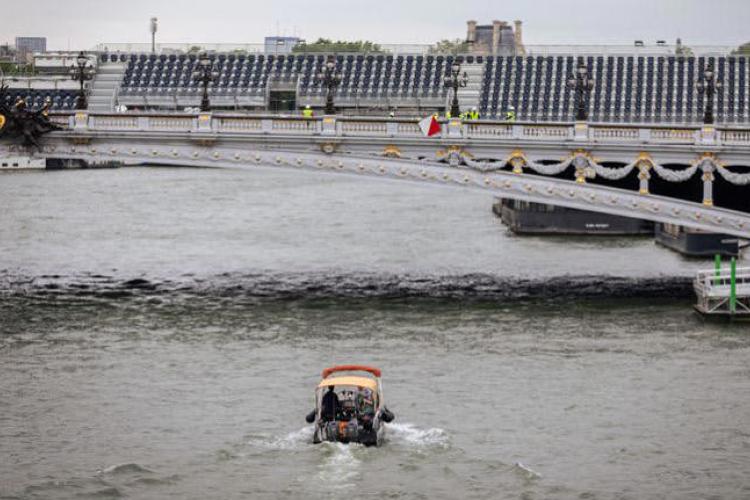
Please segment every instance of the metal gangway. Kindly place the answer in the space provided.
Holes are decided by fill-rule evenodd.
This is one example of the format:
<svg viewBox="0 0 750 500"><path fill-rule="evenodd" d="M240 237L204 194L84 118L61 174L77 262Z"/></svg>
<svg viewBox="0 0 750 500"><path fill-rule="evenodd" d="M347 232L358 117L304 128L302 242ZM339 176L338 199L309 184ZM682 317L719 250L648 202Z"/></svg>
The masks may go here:
<svg viewBox="0 0 750 500"><path fill-rule="evenodd" d="M715 270L699 271L694 281L694 288L697 298L696 310L702 314L710 316L744 317L750 320L750 267L737 268L735 259L732 259L730 268L722 268L720 259L717 255Z"/></svg>

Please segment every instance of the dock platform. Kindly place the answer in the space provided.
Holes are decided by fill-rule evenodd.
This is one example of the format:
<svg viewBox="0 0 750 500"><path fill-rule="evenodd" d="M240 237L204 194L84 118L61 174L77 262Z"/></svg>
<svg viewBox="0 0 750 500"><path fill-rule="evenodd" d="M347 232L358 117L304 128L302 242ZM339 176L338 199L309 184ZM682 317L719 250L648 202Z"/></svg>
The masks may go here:
<svg viewBox="0 0 750 500"><path fill-rule="evenodd" d="M700 313L707 316L723 317L750 320L750 267L737 268L733 267L729 269L718 269L699 272L694 281L694 289L697 296L696 310Z"/></svg>

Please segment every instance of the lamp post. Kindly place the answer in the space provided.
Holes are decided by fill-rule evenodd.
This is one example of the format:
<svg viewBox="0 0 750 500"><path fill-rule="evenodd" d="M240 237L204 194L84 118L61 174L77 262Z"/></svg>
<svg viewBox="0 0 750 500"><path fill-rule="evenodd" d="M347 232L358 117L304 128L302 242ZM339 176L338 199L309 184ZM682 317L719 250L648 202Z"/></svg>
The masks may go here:
<svg viewBox="0 0 750 500"><path fill-rule="evenodd" d="M453 96L450 111L451 117L460 117L460 111L458 97L458 89L462 87L466 87L468 82L468 77L465 71L462 76L460 74L461 66L458 62L453 62L451 67L450 74L444 76L444 83L445 87L452 88L453 92Z"/></svg>
<svg viewBox="0 0 750 500"><path fill-rule="evenodd" d="M152 53L156 53L155 43L155 39L158 25L157 24L158 20L155 16L150 19L150 29L152 41L152 50L151 48Z"/></svg>
<svg viewBox="0 0 750 500"><path fill-rule="evenodd" d="M209 112L211 109L208 93L208 84L215 82L218 77L218 73L213 70L213 63L207 54L203 53L199 57L195 70L192 76L194 80L202 84L202 97L200 107L200 112Z"/></svg>
<svg viewBox="0 0 750 500"><path fill-rule="evenodd" d="M88 59L82 50L76 58L77 65L70 66L70 73L72 80L80 82L80 88L76 99L75 108L78 110L83 110L87 108L87 103L84 88L85 82L91 80L93 77L93 68L87 65Z"/></svg>
<svg viewBox="0 0 750 500"><path fill-rule="evenodd" d="M568 83L568 87L574 91L577 97L575 121L587 121L587 106L589 95L594 86L594 80L588 76L588 69L583 61L579 61L578 65L574 74L569 77Z"/></svg>
<svg viewBox="0 0 750 500"><path fill-rule="evenodd" d="M704 108L703 124L714 124L713 101L714 93L723 87L721 82L717 81L713 67L713 63L710 59L703 73L696 84L698 92L706 97L706 102Z"/></svg>
<svg viewBox="0 0 750 500"><path fill-rule="evenodd" d="M326 104L324 113L327 115L331 115L335 114L334 100L333 96L335 88L340 84L343 78L341 74L336 72L336 65L333 59L329 58L324 67L316 77L316 83L322 83L327 89Z"/></svg>

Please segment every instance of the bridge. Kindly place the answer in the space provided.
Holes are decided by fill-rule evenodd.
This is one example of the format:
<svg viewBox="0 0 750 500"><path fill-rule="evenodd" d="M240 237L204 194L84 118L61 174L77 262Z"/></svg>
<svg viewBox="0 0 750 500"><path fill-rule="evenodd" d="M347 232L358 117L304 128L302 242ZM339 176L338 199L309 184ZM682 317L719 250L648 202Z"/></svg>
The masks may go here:
<svg viewBox="0 0 750 500"><path fill-rule="evenodd" d="M500 197L639 218L750 238L750 205L747 186L750 182L750 127L550 122L541 123L446 120L439 136L425 137L414 119L325 116L313 118L272 115L190 113L102 113L83 111L50 115L62 129L45 135L39 150L26 148L16 141L0 142L0 156L26 155L52 160L106 163L215 167L265 167L335 172L370 178L390 179L486 191ZM700 194L691 188L700 183Z"/></svg>

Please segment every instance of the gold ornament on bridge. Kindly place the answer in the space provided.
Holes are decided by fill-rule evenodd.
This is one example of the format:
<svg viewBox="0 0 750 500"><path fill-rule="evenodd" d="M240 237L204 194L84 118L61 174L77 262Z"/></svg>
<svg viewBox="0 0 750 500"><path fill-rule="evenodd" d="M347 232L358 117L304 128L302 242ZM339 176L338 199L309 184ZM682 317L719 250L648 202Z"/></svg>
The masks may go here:
<svg viewBox="0 0 750 500"><path fill-rule="evenodd" d="M653 168L654 162L652 157L649 153L641 152L637 160L638 178L640 182L639 193L643 195L647 195L650 194L648 181L649 181L651 177L650 170Z"/></svg>
<svg viewBox="0 0 750 500"><path fill-rule="evenodd" d="M440 150L437 152L437 156L440 157L449 155L454 152L457 153L468 156L468 157L473 158L473 155L472 155L463 149L459 146L455 145L452 145L444 150Z"/></svg>
<svg viewBox="0 0 750 500"><path fill-rule="evenodd" d="M444 150L438 150L436 154L439 161L448 160L451 166L457 166L468 158L469 160L473 159L473 155L467 151L460 147L456 145L452 145Z"/></svg>
<svg viewBox="0 0 750 500"><path fill-rule="evenodd" d="M0 115L0 131L2 130L5 124L6 120L5 116L1 114Z"/></svg>
<svg viewBox="0 0 750 500"><path fill-rule="evenodd" d="M394 145L387 145L381 153L381 156L388 158L401 158L402 154L398 147Z"/></svg>
<svg viewBox="0 0 750 500"><path fill-rule="evenodd" d="M336 148L336 144L332 143L322 143L320 146L321 151L327 154L331 154L335 152Z"/></svg>
<svg viewBox="0 0 750 500"><path fill-rule="evenodd" d="M512 151L508 161L513 168L513 173L518 174L522 174L523 168L527 163L527 159L525 153L519 149Z"/></svg>
<svg viewBox="0 0 750 500"><path fill-rule="evenodd" d="M579 149L574 151L571 157L571 162L575 169L576 183L586 183L586 179L593 179L596 175L596 171L591 165L597 161L592 158L588 151Z"/></svg>

